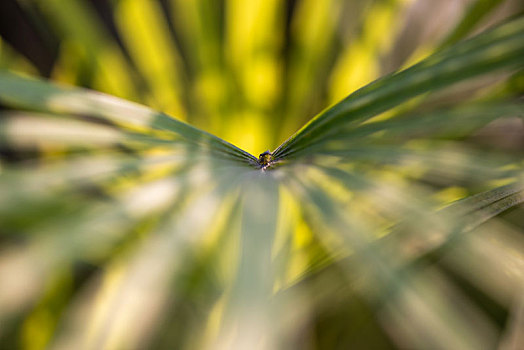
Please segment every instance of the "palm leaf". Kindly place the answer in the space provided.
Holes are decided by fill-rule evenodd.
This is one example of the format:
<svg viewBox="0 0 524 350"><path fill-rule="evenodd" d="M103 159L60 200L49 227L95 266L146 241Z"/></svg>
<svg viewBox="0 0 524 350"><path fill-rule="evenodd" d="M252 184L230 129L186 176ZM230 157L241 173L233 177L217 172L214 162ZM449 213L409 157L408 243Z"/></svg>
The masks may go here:
<svg viewBox="0 0 524 350"><path fill-rule="evenodd" d="M524 22L521 15L461 42L500 2L476 1L441 43L442 49L409 68L377 79L321 112L274 151L255 156L221 138L161 112L110 95L4 71L0 72L0 324L0 343L31 348L305 348L351 347L473 349L522 344L517 331L522 314L523 250L519 204L524 201L524 175L521 149L486 148L471 135L523 116L521 84L524 52ZM94 87L169 111L214 130L241 139L259 133L271 140L305 116L322 96L306 80L327 84L328 62L348 51L338 46L339 17L346 18L350 7L304 0L288 7L297 16L283 26L284 4L271 1L211 3L175 1L153 5L140 0L126 0L109 5L123 42L110 38L92 10L82 1L25 4L27 11L53 18L64 40L55 76L81 78L86 72L66 66L69 50L75 51ZM281 43L276 37L287 31L289 51L285 101L278 101ZM455 103L446 99L446 93L488 76L496 79ZM399 3L377 4L357 9L359 13L391 15L403 7ZM362 336L346 334L364 323L367 329ZM179 12L165 17L162 9L171 6ZM368 53L379 50L381 39L377 38ZM259 16L267 20L230 22ZM172 28L177 40L170 42Z"/></svg>
<svg viewBox="0 0 524 350"><path fill-rule="evenodd" d="M406 70L383 78L355 92L339 103L321 113L278 148L274 153L274 158L279 159L313 144L322 136L325 140L330 136L340 134L344 129L363 122L387 110L423 93L438 90L457 82L477 76L502 69L518 68L522 66L520 58L524 51L522 40L524 33L524 21L518 19L461 44L436 54Z"/></svg>

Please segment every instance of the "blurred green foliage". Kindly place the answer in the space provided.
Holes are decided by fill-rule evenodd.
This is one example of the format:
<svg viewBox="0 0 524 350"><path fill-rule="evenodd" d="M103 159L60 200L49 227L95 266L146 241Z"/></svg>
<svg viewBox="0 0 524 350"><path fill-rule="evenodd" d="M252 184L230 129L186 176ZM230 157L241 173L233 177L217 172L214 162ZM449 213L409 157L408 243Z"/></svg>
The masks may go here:
<svg viewBox="0 0 524 350"><path fill-rule="evenodd" d="M524 200L524 4L518 0L287 0L107 0L5 0L0 8L0 349L463 349L520 349L524 347L524 210L520 205Z"/></svg>

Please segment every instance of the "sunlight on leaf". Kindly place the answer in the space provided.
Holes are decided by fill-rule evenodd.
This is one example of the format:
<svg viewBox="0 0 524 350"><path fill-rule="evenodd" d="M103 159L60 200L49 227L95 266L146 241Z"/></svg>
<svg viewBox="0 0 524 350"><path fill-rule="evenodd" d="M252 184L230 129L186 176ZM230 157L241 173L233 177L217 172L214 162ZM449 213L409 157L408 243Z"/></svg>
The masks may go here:
<svg viewBox="0 0 524 350"><path fill-rule="evenodd" d="M0 10L21 23L8 32L0 27L0 344L16 349L337 349L522 349L524 262L523 76L524 24L521 5L514 1L444 1L437 6L427 1L248 1L175 0L167 1L123 0L104 2L50 0L6 2Z"/></svg>

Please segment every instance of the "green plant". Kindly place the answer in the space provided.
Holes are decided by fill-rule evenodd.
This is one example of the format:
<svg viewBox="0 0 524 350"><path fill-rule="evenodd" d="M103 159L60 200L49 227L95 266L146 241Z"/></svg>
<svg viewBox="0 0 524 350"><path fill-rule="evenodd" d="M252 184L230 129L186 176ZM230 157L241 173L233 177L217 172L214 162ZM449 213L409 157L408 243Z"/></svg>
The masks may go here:
<svg viewBox="0 0 524 350"><path fill-rule="evenodd" d="M524 174L521 149L497 149L490 143L487 147L470 135L493 122L523 116L524 20L521 16L453 45L476 24L467 16L436 53L409 68L382 77L321 112L275 150L256 157L211 134L149 108L100 93L51 83L6 71L0 72L0 100L3 105L0 140L4 155L0 179L1 254L0 259L0 341L13 345L21 333L27 347L49 344L58 348L212 348L235 349L268 348L389 348L446 349L517 348L524 344L519 329L523 315L524 265L521 208L514 208L515 217L494 217L524 201ZM494 80L458 103L443 103L438 100L488 76ZM288 129L285 122L271 121L262 131ZM97 50L102 43L86 38ZM470 10L478 14L483 0Z"/></svg>

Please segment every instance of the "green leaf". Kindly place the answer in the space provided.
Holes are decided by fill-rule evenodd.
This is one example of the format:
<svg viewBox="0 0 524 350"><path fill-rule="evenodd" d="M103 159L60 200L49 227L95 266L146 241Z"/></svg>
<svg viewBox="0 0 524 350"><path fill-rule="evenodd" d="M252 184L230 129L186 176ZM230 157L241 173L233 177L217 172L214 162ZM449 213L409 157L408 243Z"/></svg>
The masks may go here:
<svg viewBox="0 0 524 350"><path fill-rule="evenodd" d="M86 115L116 124L123 128L145 132L159 131L164 132L174 140L183 140L196 145L202 150L206 150L255 164L257 158L210 134L161 113L155 112L148 108L137 104L99 93L68 87L61 87L41 81L22 77L8 72L0 72L0 100L10 106L51 113L66 114L81 116Z"/></svg>
<svg viewBox="0 0 524 350"><path fill-rule="evenodd" d="M274 155L275 159L303 156L308 153L308 145L329 141L331 136L336 135L341 127L359 124L412 98L427 92L438 90L467 79L500 70L507 70L522 67L523 63L521 58L524 54L524 19L517 19L490 31L482 33L472 39L433 55L419 63L403 71L382 78L362 88L334 106L327 109L314 118L294 135L275 150Z"/></svg>

